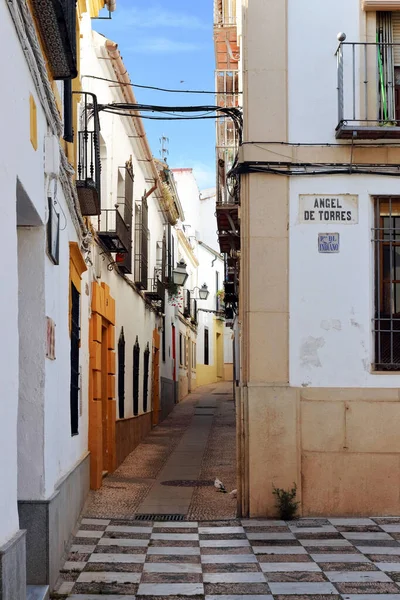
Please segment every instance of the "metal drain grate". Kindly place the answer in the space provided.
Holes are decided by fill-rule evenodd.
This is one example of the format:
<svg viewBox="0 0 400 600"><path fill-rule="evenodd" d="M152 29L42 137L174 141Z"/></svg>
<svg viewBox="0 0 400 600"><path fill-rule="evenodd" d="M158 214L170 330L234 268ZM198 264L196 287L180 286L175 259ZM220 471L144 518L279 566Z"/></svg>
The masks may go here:
<svg viewBox="0 0 400 600"><path fill-rule="evenodd" d="M176 514L139 514L135 516L135 520L140 521L160 521L164 522L169 521L186 521L186 515Z"/></svg>
<svg viewBox="0 0 400 600"><path fill-rule="evenodd" d="M161 482L161 485L167 486L178 487L201 487L214 486L214 480L168 480Z"/></svg>

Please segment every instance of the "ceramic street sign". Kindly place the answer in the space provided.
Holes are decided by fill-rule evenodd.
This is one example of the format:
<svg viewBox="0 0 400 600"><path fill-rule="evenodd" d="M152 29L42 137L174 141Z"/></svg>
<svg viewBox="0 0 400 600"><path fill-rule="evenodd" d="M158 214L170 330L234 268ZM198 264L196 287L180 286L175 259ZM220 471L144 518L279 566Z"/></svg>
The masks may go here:
<svg viewBox="0 0 400 600"><path fill-rule="evenodd" d="M340 249L340 240L339 233L318 233L318 251L321 253L338 253Z"/></svg>

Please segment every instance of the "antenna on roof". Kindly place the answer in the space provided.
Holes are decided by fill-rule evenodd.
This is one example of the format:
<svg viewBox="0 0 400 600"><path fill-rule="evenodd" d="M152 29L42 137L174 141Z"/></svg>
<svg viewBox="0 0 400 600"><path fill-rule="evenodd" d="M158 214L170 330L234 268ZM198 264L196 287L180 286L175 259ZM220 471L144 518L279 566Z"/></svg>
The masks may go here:
<svg viewBox="0 0 400 600"><path fill-rule="evenodd" d="M164 135L163 134L161 138L160 136L160 142L161 146L160 155L162 159L166 162L167 162L167 157L169 154L168 146L169 144L169 138Z"/></svg>

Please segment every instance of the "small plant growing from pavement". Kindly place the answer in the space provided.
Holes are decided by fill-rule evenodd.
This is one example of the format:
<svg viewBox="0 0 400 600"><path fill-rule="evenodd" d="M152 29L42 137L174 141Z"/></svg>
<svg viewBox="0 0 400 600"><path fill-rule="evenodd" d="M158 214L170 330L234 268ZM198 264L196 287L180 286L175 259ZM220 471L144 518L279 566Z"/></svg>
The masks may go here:
<svg viewBox="0 0 400 600"><path fill-rule="evenodd" d="M280 488L276 488L273 484L273 493L276 498L276 508L278 509L279 515L281 519L286 521L291 520L295 517L299 506L299 502L295 500L297 493L297 486L295 482L290 490L285 490Z"/></svg>

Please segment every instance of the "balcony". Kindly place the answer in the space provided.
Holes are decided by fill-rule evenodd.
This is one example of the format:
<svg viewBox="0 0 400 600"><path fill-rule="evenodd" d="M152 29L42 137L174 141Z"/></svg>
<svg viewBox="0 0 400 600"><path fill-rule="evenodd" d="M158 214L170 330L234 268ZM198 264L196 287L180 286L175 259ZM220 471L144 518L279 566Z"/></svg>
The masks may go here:
<svg viewBox="0 0 400 600"><path fill-rule="evenodd" d="M76 3L70 0L31 0L31 4L35 18L45 50L46 58L54 79L73 79L77 77L76 34Z"/></svg>
<svg viewBox="0 0 400 600"><path fill-rule="evenodd" d="M95 95L84 92L80 92L84 98L83 108L78 135L78 148L77 175L76 186L82 214L85 216L92 216L101 214L101 199L100 195L101 169L99 140L100 132L100 125L97 107L97 99ZM88 102L90 97L91 103Z"/></svg>
<svg viewBox="0 0 400 600"><path fill-rule="evenodd" d="M98 235L104 247L111 253L124 254L130 252L131 242L131 238L130 227L125 222L120 213L118 208L112 209L102 209L100 217L100 230L98 231Z"/></svg>
<svg viewBox="0 0 400 600"><path fill-rule="evenodd" d="M156 305L161 309L163 309L165 298L165 287L163 283L159 278L150 279L148 285L148 290L144 293L147 300Z"/></svg>
<svg viewBox="0 0 400 600"><path fill-rule="evenodd" d="M337 60L338 123L336 130L336 139L359 139L364 140L391 139L400 139L400 44L388 43L369 43L341 42L336 54Z"/></svg>
<svg viewBox="0 0 400 600"><path fill-rule="evenodd" d="M214 25L219 27L226 26L230 26L235 25L237 21L236 14L236 0L214 0Z"/></svg>

